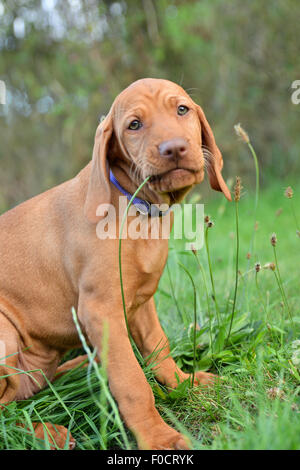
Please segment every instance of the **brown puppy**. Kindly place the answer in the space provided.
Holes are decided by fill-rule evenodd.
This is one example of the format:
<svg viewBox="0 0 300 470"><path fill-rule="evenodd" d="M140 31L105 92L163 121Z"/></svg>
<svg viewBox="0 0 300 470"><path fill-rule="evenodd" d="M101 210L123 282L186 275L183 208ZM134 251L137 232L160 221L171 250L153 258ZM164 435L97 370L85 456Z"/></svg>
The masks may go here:
<svg viewBox="0 0 300 470"><path fill-rule="evenodd" d="M204 153L211 185L230 199L230 193L221 175L222 157L204 114L181 87L167 80L145 79L133 83L116 98L108 115L97 129L92 161L73 179L21 204L0 217L0 339L6 346L6 363L0 365L0 376L12 374L15 367L24 370L42 369L49 380L53 380L54 376L80 362L82 358L58 368L58 364L67 350L81 346L71 313L71 306L76 308L81 326L90 344L100 352L104 323L108 324L109 332L108 368L109 386L127 426L134 432L140 448L157 449L176 449L188 447L183 436L166 424L156 410L152 392L131 348L124 319L120 289L118 261L118 239L99 240L96 234L96 223L101 219L95 214L99 205L110 203L118 209L120 192L109 180L109 167L126 191L133 193L147 176L152 176L140 196L154 204L179 202L192 187L204 178ZM143 356L148 356L159 345L165 346L156 359L157 365L154 369L158 380L170 387L177 387L175 372L183 381L189 375L179 370L169 354L168 342L158 320L153 297L165 265L168 253L168 241L164 239L135 240L128 238L122 241L123 274L128 321L132 335ZM33 373L34 381L27 374L11 375L0 380L0 403L28 398L46 384L39 373ZM196 383L208 383L211 379L211 374L197 372ZM117 219L117 235L120 221Z"/></svg>

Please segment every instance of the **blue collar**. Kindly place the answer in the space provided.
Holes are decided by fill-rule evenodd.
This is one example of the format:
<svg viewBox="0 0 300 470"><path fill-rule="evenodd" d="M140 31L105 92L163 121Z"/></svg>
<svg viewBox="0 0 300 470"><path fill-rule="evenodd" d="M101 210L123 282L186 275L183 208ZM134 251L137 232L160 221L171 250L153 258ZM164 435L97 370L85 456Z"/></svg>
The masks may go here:
<svg viewBox="0 0 300 470"><path fill-rule="evenodd" d="M166 215L170 210L170 208L164 212L159 210L157 206L154 204L150 204L148 201L135 197L132 203L133 203L139 212L143 215L149 215L153 217L160 217ZM131 194L124 189L115 177L112 171L110 169L110 180L119 191L126 196L128 200L131 200L132 196L132 194Z"/></svg>

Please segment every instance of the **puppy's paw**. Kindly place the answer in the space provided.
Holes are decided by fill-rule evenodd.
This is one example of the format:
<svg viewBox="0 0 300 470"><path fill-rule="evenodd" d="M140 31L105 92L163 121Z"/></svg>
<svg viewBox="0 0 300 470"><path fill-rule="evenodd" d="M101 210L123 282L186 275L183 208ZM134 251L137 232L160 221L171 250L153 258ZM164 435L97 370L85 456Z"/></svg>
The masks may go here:
<svg viewBox="0 0 300 470"><path fill-rule="evenodd" d="M209 386L213 386L217 384L220 380L220 377L214 374L200 371L199 371L195 373L194 384L195 386L202 385Z"/></svg>
<svg viewBox="0 0 300 470"><path fill-rule="evenodd" d="M51 450L61 449L72 450L76 447L76 441L68 431L68 429L63 426L59 425L54 425L50 423L44 423L44 425L41 423L34 423L35 435L37 438L45 441L45 437L47 433L47 435L50 445Z"/></svg>
<svg viewBox="0 0 300 470"><path fill-rule="evenodd" d="M148 436L144 439L140 439L138 442L140 450L187 450L191 449L191 443L187 437L168 427L168 431L157 432L151 436Z"/></svg>

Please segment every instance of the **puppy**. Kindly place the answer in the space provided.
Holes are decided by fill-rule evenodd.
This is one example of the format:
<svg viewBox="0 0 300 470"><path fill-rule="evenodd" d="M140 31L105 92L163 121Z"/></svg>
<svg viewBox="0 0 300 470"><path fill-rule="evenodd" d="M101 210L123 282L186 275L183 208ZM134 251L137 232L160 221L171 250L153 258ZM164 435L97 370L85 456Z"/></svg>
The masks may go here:
<svg viewBox="0 0 300 470"><path fill-rule="evenodd" d="M143 79L132 84L116 98L108 114L96 131L92 161L74 178L21 204L0 217L0 339L5 346L6 361L0 360L0 404L28 398L45 386L45 381L39 371L29 374L14 374L15 368L27 371L42 369L48 380L82 362L82 356L59 367L62 356L70 349L80 347L80 342L70 309L75 307L82 330L90 345L101 355L103 331L108 328L108 353L107 370L110 388L125 422L134 434L141 449L184 449L189 446L184 437L165 423L155 408L153 393L135 357L129 339L123 312L118 263L118 236L114 239L98 239L96 228L104 213L98 208L110 204L118 210L120 197L125 194L130 197L146 177L151 176L139 196L146 206L165 204L169 206L182 200L190 189L203 180L206 165L212 189L220 191L230 200L230 193L221 175L223 161L210 127L202 110L180 86L169 81L157 79ZM122 241L122 267L128 324L132 336L142 355L146 357L159 347L160 351L155 361L154 372L159 381L169 387L176 387L178 376L181 382L190 376L179 369L171 357L167 339L160 325L155 307L154 296L167 259L169 242L165 239L132 239L128 237ZM194 383L209 383L213 378L212 374L197 372ZM146 212L145 218L157 217L158 223L162 225L163 217L156 209L156 214ZM117 235L121 221L117 216Z"/></svg>

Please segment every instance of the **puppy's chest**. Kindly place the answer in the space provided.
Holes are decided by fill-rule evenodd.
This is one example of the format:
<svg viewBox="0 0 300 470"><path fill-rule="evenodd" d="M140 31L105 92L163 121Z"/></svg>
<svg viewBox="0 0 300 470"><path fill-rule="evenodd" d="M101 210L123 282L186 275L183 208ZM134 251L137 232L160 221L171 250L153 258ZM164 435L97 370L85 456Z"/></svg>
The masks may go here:
<svg viewBox="0 0 300 470"><path fill-rule="evenodd" d="M131 285L130 291L131 295L131 304L132 308L136 308L148 300L153 296L156 290L164 269L168 254L168 244L166 240L153 240L143 243L136 243L134 252L128 252L126 261L128 277L127 279Z"/></svg>
<svg viewBox="0 0 300 470"><path fill-rule="evenodd" d="M168 240L148 240L146 241L141 241L137 244L135 253L136 259L137 268L140 273L144 275L149 275L149 277L156 277L160 278L162 274L167 258L168 254Z"/></svg>

